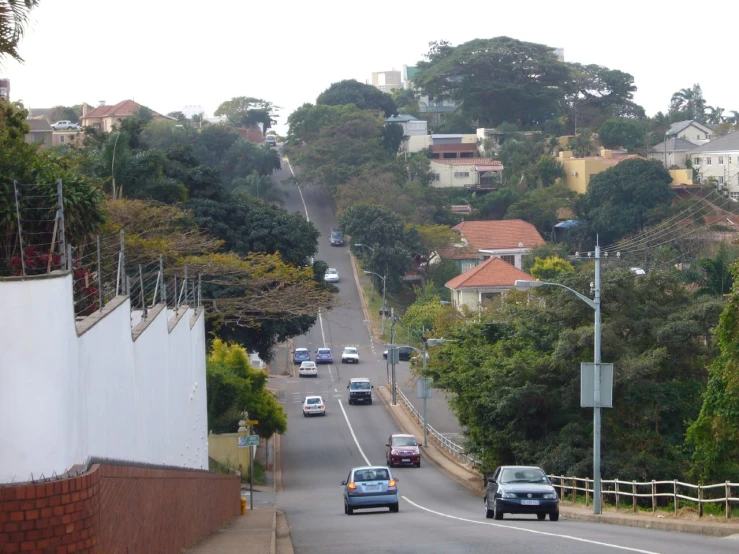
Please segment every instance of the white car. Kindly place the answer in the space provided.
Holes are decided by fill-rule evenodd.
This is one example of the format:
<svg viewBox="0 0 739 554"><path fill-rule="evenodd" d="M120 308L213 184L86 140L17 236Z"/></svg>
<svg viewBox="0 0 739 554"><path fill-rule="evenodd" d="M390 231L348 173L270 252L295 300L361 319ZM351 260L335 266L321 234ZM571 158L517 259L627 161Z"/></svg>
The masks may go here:
<svg viewBox="0 0 739 554"><path fill-rule="evenodd" d="M328 268L325 274L324 279L327 283L338 283L339 281L339 276L338 271L334 268Z"/></svg>
<svg viewBox="0 0 739 554"><path fill-rule="evenodd" d="M307 396L304 401L302 407L304 417L308 417L310 415L320 415L325 416L326 414L325 405L321 396Z"/></svg>
<svg viewBox="0 0 739 554"><path fill-rule="evenodd" d="M356 347L347 346L343 349L342 353L341 358L342 363L354 363L359 364L359 356L358 351Z"/></svg>
<svg viewBox="0 0 739 554"><path fill-rule="evenodd" d="M310 376L317 377L317 367L314 361L305 361L300 364L299 370L299 376L301 377L306 376Z"/></svg>
<svg viewBox="0 0 739 554"><path fill-rule="evenodd" d="M62 120L56 122L51 125L52 129L57 131L60 130L80 130L80 125L72 122L68 120Z"/></svg>

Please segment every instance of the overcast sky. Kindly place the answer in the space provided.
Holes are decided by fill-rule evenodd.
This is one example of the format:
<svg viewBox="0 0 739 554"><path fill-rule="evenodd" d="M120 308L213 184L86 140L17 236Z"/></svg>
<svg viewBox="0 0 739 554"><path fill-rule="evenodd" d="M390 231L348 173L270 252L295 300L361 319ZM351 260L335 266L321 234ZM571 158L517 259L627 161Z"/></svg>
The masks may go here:
<svg viewBox="0 0 739 554"><path fill-rule="evenodd" d="M237 95L263 98L281 106L278 131L294 108L311 101L334 81L352 78L366 82L373 71L397 70L421 60L431 40L449 40L455 45L477 38L504 36L564 48L565 61L602 65L633 74L638 90L634 98L651 115L667 108L672 92L700 82L708 104L739 110L735 27L739 3L709 0L701 2L650 0L544 2L540 0L468 2L393 0L354 2L327 0L223 0L209 3L186 0L45 0L32 13L32 24L19 49L26 63L4 60L0 75L11 78L11 98L37 108L105 101L110 104L129 98L165 114L188 105L201 105L210 116L220 103Z"/></svg>

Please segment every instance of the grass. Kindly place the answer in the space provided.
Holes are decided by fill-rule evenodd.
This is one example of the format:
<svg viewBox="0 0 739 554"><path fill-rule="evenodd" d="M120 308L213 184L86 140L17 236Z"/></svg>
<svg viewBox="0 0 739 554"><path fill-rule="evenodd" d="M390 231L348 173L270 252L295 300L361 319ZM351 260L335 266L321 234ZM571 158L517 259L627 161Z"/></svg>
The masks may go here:
<svg viewBox="0 0 739 554"><path fill-rule="evenodd" d="M237 469L235 465L228 460L225 462L221 462L209 457L209 470L217 473L226 474L233 474ZM266 485L266 471L262 463L255 459L254 462L254 485ZM248 467L246 471L241 474L241 483L249 483Z"/></svg>

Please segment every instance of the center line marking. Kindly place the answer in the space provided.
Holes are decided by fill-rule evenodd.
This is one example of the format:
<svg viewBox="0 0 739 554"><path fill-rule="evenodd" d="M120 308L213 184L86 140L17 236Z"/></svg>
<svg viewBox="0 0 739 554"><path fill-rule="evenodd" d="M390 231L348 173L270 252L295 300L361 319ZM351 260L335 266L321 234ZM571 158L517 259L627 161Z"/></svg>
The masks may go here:
<svg viewBox="0 0 739 554"><path fill-rule="evenodd" d="M576 541L606 547L644 554L659 554L655 552L608 543L581 538L570 535L566 535L548 532L489 522L484 521L480 521L454 516L426 508L412 501L405 496L401 496L405 501L418 508L427 512L447 518L470 523L490 526L526 532L541 535L554 537Z"/></svg>
<svg viewBox="0 0 739 554"><path fill-rule="evenodd" d="M372 465L362 449L355 434L343 405L342 401L338 398L339 405L346 421L351 434L360 453L366 462L367 466L371 466Z"/></svg>

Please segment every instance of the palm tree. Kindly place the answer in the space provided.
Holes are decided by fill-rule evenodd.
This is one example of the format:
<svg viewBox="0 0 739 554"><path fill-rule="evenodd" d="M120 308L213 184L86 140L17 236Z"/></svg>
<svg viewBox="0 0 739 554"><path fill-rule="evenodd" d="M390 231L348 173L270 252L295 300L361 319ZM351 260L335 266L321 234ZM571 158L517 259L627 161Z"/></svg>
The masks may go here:
<svg viewBox="0 0 739 554"><path fill-rule="evenodd" d="M21 39L25 32L28 21L28 17L31 10L38 5L39 0L0 0L0 59L5 56L10 56L18 61L23 61L18 52L17 47Z"/></svg>
<svg viewBox="0 0 739 554"><path fill-rule="evenodd" d="M725 109L718 107L707 106L707 123L714 124L719 124L723 123L726 119L723 115Z"/></svg>
<svg viewBox="0 0 739 554"><path fill-rule="evenodd" d="M670 112L684 112L691 119L702 121L705 119L706 104L702 94L702 90L699 84L694 84L692 88L687 88L681 89L673 94L670 105Z"/></svg>

